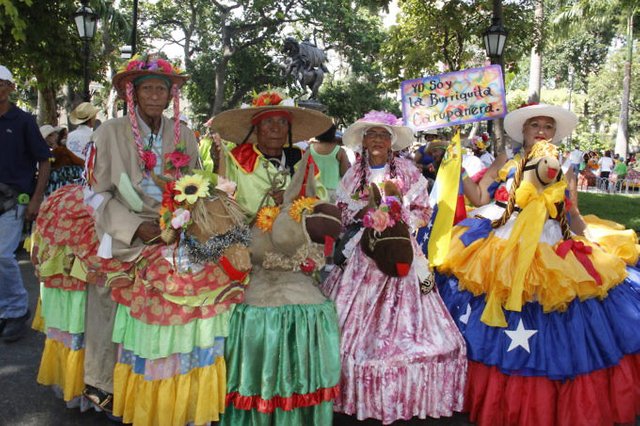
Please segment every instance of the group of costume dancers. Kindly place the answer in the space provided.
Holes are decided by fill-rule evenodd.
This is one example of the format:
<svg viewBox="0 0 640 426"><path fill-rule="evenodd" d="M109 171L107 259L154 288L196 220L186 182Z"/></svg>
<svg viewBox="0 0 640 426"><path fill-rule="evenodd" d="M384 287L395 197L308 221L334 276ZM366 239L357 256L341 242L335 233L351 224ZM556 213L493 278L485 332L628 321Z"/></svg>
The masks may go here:
<svg viewBox="0 0 640 426"><path fill-rule="evenodd" d="M461 169L463 191L470 206L453 229L449 254L433 271L415 232L431 225L433 212L425 179L412 162L395 154L413 143L413 132L391 113L372 111L344 130L343 143L360 154L338 183L334 203L329 203L313 158L292 143L313 138L332 128L331 118L317 111L298 107L272 90L257 95L250 106L224 111L209 122L224 142L212 145L216 173L199 171L198 146L192 131L179 123L179 90L188 78L162 57L147 55L133 57L115 76L112 83L128 106L128 116L106 121L94 134L83 185L68 185L54 192L42 207L34 232L32 256L42 286L36 326L47 335L37 382L54 387L69 406L94 407L125 423L137 425L198 425L219 422L228 425L331 425L334 411L387 424L403 419L452 416L454 412L468 412L472 422L482 425L560 425L633 423L640 409L640 298L637 237L634 232L580 215L572 168L559 163L556 145L577 126L576 114L552 105L528 105L507 114L504 127L516 146L514 158L499 154L483 173L470 177ZM174 119L162 115L172 101Z"/></svg>

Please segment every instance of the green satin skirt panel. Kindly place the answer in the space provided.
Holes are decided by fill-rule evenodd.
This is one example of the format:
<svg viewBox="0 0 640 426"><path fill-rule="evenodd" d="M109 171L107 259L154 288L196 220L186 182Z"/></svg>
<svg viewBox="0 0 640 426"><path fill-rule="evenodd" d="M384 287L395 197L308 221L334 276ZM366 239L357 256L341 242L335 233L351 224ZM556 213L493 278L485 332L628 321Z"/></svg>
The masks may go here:
<svg viewBox="0 0 640 426"><path fill-rule="evenodd" d="M224 413L221 418L220 426L325 426L329 426L333 424L333 402L323 402L321 404L309 407L303 407L288 411L277 409L271 413L261 413L256 410L241 410L231 406L227 406Z"/></svg>
<svg viewBox="0 0 640 426"><path fill-rule="evenodd" d="M231 319L225 350L227 366L227 407L221 424L234 425L254 424L303 425L331 425L332 400L337 396L340 377L339 334L337 315L333 302L327 301L321 304L309 305L287 305L275 307L259 307L242 304L237 305Z"/></svg>

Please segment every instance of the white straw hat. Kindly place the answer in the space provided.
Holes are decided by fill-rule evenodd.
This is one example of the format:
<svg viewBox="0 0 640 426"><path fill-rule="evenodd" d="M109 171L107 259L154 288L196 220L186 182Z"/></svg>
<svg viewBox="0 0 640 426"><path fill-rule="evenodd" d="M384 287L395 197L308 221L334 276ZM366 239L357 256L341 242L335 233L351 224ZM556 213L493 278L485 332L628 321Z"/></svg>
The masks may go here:
<svg viewBox="0 0 640 426"><path fill-rule="evenodd" d="M556 132L553 138L552 142L557 145L564 138L570 135L577 125L578 119L573 112L557 106L545 104L531 104L519 108L507 114L504 120L504 127L506 132L515 143L523 144L523 126L526 121L531 118L540 116L554 118L556 126Z"/></svg>

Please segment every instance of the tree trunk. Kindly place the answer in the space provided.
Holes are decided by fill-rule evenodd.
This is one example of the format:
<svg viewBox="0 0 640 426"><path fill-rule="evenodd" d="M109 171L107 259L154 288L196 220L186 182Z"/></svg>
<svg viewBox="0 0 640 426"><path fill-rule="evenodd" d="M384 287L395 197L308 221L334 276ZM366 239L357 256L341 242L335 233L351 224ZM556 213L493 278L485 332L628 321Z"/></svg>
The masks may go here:
<svg viewBox="0 0 640 426"><path fill-rule="evenodd" d="M216 67L215 76L215 98L212 113L214 116L221 112L225 96L225 83L227 67L229 61L233 54L233 48L231 44L231 28L225 24L222 30L222 56L219 63Z"/></svg>
<svg viewBox="0 0 640 426"><path fill-rule="evenodd" d="M543 0L535 0L534 23L534 44L531 51L530 64L530 73L529 82L528 101L529 103L536 102L540 102L540 98L542 74L542 60L543 38L544 10Z"/></svg>
<svg viewBox="0 0 640 426"><path fill-rule="evenodd" d="M53 86L48 86L43 89L38 91L38 113L37 120L40 125L49 124L56 126L58 125L58 114L56 103L56 90Z"/></svg>
<svg viewBox="0 0 640 426"><path fill-rule="evenodd" d="M629 110L629 106L631 82L632 63L633 53L633 11L631 11L627 19L627 49L628 47L627 57L624 66L623 89L620 113L616 138L615 149L615 153L620 155L623 159L626 158L628 150L628 132Z"/></svg>

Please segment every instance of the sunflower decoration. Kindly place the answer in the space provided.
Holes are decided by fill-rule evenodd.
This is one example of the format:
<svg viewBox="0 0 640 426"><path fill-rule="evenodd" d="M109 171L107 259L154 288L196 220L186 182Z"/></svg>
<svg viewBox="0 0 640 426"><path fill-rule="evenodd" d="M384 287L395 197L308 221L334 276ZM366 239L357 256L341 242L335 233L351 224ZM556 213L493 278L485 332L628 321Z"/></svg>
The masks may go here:
<svg viewBox="0 0 640 426"><path fill-rule="evenodd" d="M276 206L265 206L260 209L257 214L256 219L256 226L264 232L271 232L274 222L280 212L280 207Z"/></svg>
<svg viewBox="0 0 640 426"><path fill-rule="evenodd" d="M185 202L191 205L195 204L199 198L204 198L209 196L209 180L204 176L200 174L193 174L189 175L185 175L176 182L175 186L175 190L177 193L174 198L177 202L181 203Z"/></svg>
<svg viewBox="0 0 640 426"><path fill-rule="evenodd" d="M290 217L300 224L302 217L305 211L310 213L313 212L313 206L320 200L316 197L302 197L293 202L289 211Z"/></svg>

